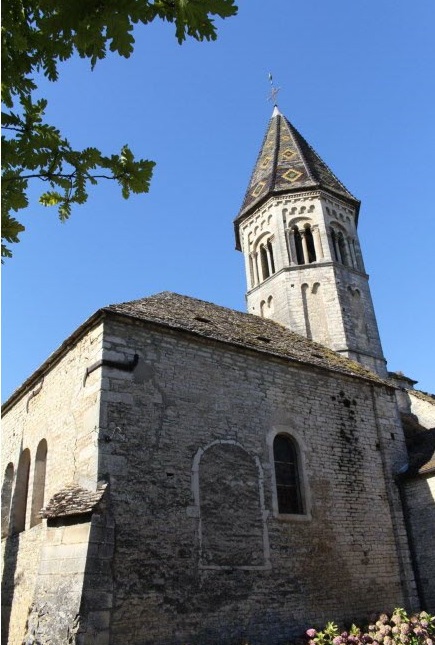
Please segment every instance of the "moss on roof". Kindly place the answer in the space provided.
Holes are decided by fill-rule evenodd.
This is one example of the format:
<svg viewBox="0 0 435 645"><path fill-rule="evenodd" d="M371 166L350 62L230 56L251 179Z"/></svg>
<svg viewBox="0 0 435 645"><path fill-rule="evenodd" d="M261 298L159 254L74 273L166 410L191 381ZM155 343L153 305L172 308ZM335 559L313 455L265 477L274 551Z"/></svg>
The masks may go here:
<svg viewBox="0 0 435 645"><path fill-rule="evenodd" d="M153 296L105 307L103 311L127 316L135 319L157 323L175 329L181 329L198 335L298 362L316 366L332 371L359 377L380 383L388 384L374 373L360 364L343 357L332 350L291 331L280 324L268 319L230 309L204 301L170 292L163 292Z"/></svg>
<svg viewBox="0 0 435 645"><path fill-rule="evenodd" d="M410 394L421 400L422 400L434 406L435 406L435 395L418 390L414 389L409 389L408 392Z"/></svg>

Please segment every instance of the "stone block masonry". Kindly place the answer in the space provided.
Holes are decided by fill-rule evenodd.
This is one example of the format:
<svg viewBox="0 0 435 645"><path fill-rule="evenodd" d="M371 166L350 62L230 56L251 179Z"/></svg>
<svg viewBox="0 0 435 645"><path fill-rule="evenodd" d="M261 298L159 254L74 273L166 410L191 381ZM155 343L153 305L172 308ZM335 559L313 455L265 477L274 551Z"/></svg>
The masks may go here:
<svg viewBox="0 0 435 645"><path fill-rule="evenodd" d="M244 636L254 644L283 642L308 625L329 619L354 620L380 608L416 603L399 501L391 479L392 469L406 458L393 391L349 377L226 346L179 332L111 321L106 324L105 347L113 352L127 350L117 339L128 338L129 351L140 355L138 371L130 375L105 368L102 396L102 432L109 434L116 428L113 440L100 446L100 477L109 474L116 533L114 564L114 602L110 641L115 645L236 642ZM303 515L282 517L274 511L274 469L270 437L282 431L295 438L300 449L306 507ZM382 451L392 452L386 461Z"/></svg>
<svg viewBox="0 0 435 645"><path fill-rule="evenodd" d="M32 511L32 502L38 487L36 454L41 441L46 441L47 447L43 486L39 509L64 486L73 482L95 490L97 482L99 407L99 375L91 374L84 389L83 379L86 366L101 358L103 327L98 326L83 337L49 369L39 375L35 374L34 379L6 412L3 419L2 469L4 474L9 463L13 465L14 481L18 478L17 470L21 455L27 450L30 456L27 485L23 492L23 500L16 500L18 494L16 485L12 506L23 505L23 530L17 531L13 525L13 516L2 541L3 556L2 597L3 639L11 645L21 645L28 620L34 625L36 621L34 603L39 576L50 577L51 596L57 603L60 615L65 615L63 639L70 625L69 621L80 606L88 540L83 534L84 527L70 528L61 535L60 530L47 530L46 521ZM52 591L59 588L56 581L67 588L68 602L64 602L64 596ZM45 599L43 594L39 597L40 607L44 607Z"/></svg>
<svg viewBox="0 0 435 645"><path fill-rule="evenodd" d="M84 645L233 645L246 638L252 645L281 645L311 624L362 619L373 610L416 606L415 586L399 498L392 476L407 458L393 390L373 375L331 361L310 365L308 348L291 359L258 349L131 317L114 314L83 332L82 337L45 370L42 389L32 384L16 396L7 414L5 470L27 449L31 455L27 505L22 531L10 530L3 541L5 567L3 577L5 627L9 645L39 642ZM301 501L296 513L280 512L275 436L289 437L295 447L296 479ZM41 466L34 457L42 440L47 442L45 489L46 519L31 525L35 480L41 484ZM134 370L121 369L138 355ZM201 317L200 324L213 325L213 320ZM302 342L291 336L288 343ZM237 332L238 315L232 323Z"/></svg>

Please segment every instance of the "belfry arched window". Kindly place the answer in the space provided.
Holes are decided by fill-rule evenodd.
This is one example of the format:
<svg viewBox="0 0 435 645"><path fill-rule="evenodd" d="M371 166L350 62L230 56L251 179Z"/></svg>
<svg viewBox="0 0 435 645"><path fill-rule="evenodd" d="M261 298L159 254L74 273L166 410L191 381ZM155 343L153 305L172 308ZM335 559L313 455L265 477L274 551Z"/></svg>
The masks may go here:
<svg viewBox="0 0 435 645"><path fill-rule="evenodd" d="M290 262L299 265L308 264L317 261L317 256L315 243L311 226L310 224L306 224L302 229L298 225L294 225L289 232L289 244Z"/></svg>
<svg viewBox="0 0 435 645"><path fill-rule="evenodd" d="M332 227L330 230L330 232L333 250L333 259L338 262L342 261L341 260L339 256L339 254L337 238L335 231Z"/></svg>
<svg viewBox="0 0 435 645"><path fill-rule="evenodd" d="M337 236L338 246L341 258L342 263L346 265L350 265L347 251L346 244L343 233L340 231Z"/></svg>
<svg viewBox="0 0 435 645"><path fill-rule="evenodd" d="M300 480L298 449L295 441L291 436L284 434L279 434L275 436L273 443L274 466L278 513L281 514L299 514L303 513L303 509Z"/></svg>
<svg viewBox="0 0 435 645"><path fill-rule="evenodd" d="M270 234L263 234L256 244L250 255L250 265L251 279L252 287L273 275L276 271L273 244L273 238L268 235Z"/></svg>
<svg viewBox="0 0 435 645"><path fill-rule="evenodd" d="M313 236L312 231L310 226L309 225L305 227L305 236L307 245L308 257L308 262L311 263L316 261L316 253Z"/></svg>
<svg viewBox="0 0 435 645"><path fill-rule="evenodd" d="M270 274L268 262L267 251L265 246L261 244L260 249L260 254L261 272L263 279L264 279L268 278Z"/></svg>
<svg viewBox="0 0 435 645"><path fill-rule="evenodd" d="M296 225L293 230L294 232L294 238L296 254L297 264L300 265L304 264L304 256L302 244L302 239L301 234L298 227Z"/></svg>
<svg viewBox="0 0 435 645"><path fill-rule="evenodd" d="M275 274L275 268L274 255L273 250L272 241L269 239L267 243L267 248L269 256L270 262L271 274Z"/></svg>
<svg viewBox="0 0 435 645"><path fill-rule="evenodd" d="M334 260L348 266L358 268L356 260L356 255L354 251L353 240L350 240L347 234L341 230L337 230L331 226L330 230L330 234L332 246L332 254Z"/></svg>

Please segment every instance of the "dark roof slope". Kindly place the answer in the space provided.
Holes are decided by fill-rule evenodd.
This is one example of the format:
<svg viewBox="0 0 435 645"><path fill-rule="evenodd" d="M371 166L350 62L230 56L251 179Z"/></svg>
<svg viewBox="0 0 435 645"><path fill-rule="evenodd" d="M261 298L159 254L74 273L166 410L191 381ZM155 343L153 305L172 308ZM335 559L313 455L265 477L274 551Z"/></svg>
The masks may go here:
<svg viewBox="0 0 435 645"><path fill-rule="evenodd" d="M103 484L94 492L83 488L75 484L70 484L54 495L40 513L41 517L49 519L53 519L57 517L76 516L90 513L97 509L100 504L106 488L107 484Z"/></svg>
<svg viewBox="0 0 435 645"><path fill-rule="evenodd" d="M295 361L318 366L330 370L364 378L378 382L384 382L375 374L360 364L342 357L335 352L298 334L271 320L233 310L204 301L170 292L163 292L153 296L106 307L102 311L128 316L135 319L157 323L176 329L181 329L202 336L248 348Z"/></svg>
<svg viewBox="0 0 435 645"><path fill-rule="evenodd" d="M312 190L322 188L330 191L340 197L352 202L358 208L360 203L348 190L290 122L275 108L271 119L240 211L235 221L237 223L244 218L259 204L272 195L287 192L295 192L304 189Z"/></svg>

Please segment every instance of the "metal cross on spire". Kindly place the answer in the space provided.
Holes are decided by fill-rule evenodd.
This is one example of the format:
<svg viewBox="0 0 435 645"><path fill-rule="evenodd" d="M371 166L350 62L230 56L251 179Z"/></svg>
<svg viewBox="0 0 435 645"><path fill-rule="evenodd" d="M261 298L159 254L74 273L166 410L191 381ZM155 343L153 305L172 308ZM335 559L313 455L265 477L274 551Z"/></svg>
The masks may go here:
<svg viewBox="0 0 435 645"><path fill-rule="evenodd" d="M269 72L269 80L271 87L270 95L269 95L267 100L273 102L274 106L277 106L277 96L281 88L278 88L274 85L273 80L272 74L273 73Z"/></svg>

